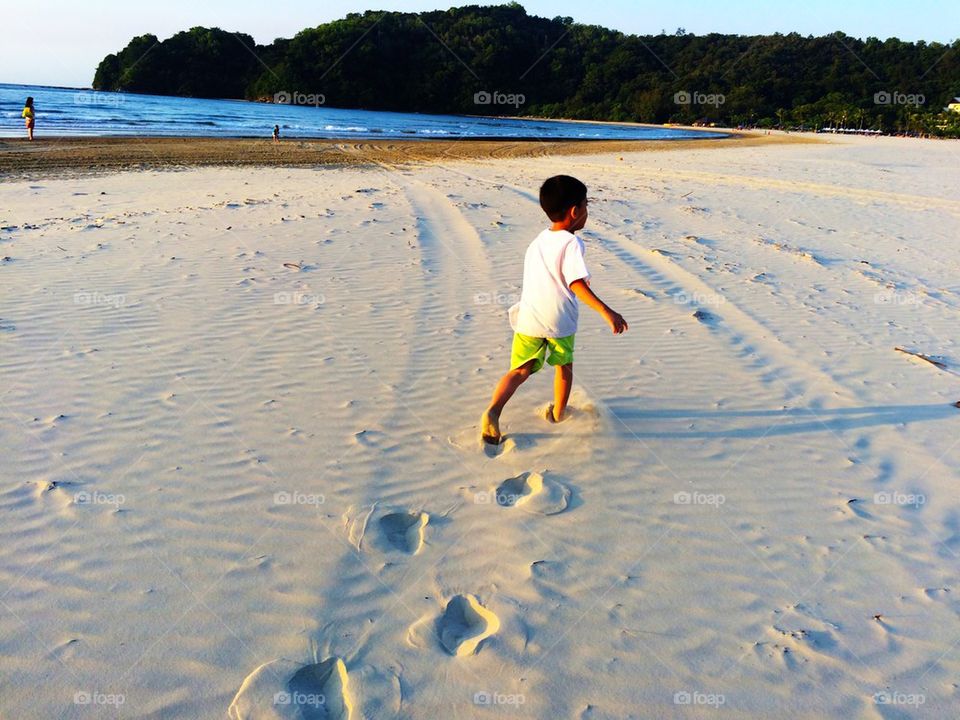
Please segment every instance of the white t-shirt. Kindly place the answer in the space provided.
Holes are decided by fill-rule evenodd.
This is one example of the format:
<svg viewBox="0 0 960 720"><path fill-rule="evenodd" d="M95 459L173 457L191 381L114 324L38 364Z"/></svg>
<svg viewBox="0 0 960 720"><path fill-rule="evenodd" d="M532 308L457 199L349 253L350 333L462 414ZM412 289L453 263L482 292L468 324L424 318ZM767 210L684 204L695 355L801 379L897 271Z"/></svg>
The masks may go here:
<svg viewBox="0 0 960 720"><path fill-rule="evenodd" d="M523 281L520 303L510 308L511 325L516 332L533 337L558 338L569 336L577 332L578 318L578 300L568 286L575 281L591 277L585 263L583 242L570 232L545 229L530 245L525 254Z"/></svg>

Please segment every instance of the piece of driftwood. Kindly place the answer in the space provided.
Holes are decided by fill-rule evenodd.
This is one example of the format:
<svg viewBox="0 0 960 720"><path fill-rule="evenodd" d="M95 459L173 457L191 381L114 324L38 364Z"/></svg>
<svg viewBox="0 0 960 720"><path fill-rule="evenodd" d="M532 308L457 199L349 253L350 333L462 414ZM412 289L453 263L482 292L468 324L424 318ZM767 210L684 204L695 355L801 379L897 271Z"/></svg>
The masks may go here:
<svg viewBox="0 0 960 720"><path fill-rule="evenodd" d="M915 352L899 347L895 347L894 350L915 357L931 364L941 369L948 369L948 366L944 363L924 354Z"/></svg>
<svg viewBox="0 0 960 720"><path fill-rule="evenodd" d="M300 264L294 263L286 262L282 265L287 268L301 270L302 266Z"/></svg>

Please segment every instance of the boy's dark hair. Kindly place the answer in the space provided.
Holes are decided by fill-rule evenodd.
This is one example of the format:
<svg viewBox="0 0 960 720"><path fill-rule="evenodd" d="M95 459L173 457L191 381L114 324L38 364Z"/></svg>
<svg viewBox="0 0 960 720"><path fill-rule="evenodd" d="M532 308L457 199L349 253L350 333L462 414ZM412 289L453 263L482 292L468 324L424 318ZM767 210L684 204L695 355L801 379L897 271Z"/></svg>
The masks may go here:
<svg viewBox="0 0 960 720"><path fill-rule="evenodd" d="M34 97L31 96L27 97L25 103L25 107L32 107L34 102L33 98Z"/></svg>
<svg viewBox="0 0 960 720"><path fill-rule="evenodd" d="M568 210L583 203L587 195L587 187L580 181L573 177L566 175L557 175L547 179L540 188L539 197L541 207L550 219L555 222L563 220Z"/></svg>

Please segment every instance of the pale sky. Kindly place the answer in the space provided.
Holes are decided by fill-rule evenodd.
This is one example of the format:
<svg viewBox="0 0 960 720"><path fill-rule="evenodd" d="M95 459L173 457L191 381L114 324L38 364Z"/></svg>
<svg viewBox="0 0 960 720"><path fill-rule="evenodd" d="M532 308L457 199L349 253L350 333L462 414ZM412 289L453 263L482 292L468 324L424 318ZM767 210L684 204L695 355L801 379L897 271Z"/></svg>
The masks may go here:
<svg viewBox="0 0 960 720"><path fill-rule="evenodd" d="M122 49L133 36L150 32L163 39L178 31L201 25L248 33L261 45L279 37L290 37L302 29L369 9L407 11L444 9L454 4L447 0L207 0L45 0L0 0L0 15L3 19L3 39L0 43L0 82L89 87L98 62L107 54ZM663 29L672 34L679 26L697 34L718 33L759 34L782 32L821 35L840 30L852 36L950 42L960 35L960 2L953 0L814 0L781 3L768 0L660 0L651 3L632 0L575 1L571 0L520 0L528 13L545 17L570 16L579 22L600 25L634 34L657 34ZM461 4L497 4L480 0L465 0Z"/></svg>

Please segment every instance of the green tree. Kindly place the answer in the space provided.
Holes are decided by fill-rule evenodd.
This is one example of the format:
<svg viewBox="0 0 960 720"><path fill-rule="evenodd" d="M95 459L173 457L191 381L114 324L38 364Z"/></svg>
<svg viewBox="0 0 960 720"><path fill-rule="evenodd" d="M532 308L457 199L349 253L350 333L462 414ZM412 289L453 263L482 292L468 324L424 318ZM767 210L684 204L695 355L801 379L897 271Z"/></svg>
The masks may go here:
<svg viewBox="0 0 960 720"><path fill-rule="evenodd" d="M293 37L257 47L250 36L214 28L193 28L161 41L149 34L136 37L123 49L104 58L95 71L94 88L198 97L268 98L281 91L323 94L330 106L424 112L512 114L652 122L680 121L769 126L837 127L841 125L907 132L955 133L956 118L943 116L942 107L960 92L960 40L949 44L854 38L838 32L824 37L776 34L767 36L693 35L680 28L674 33L635 37L597 26L576 24L567 16L548 19L528 15L520 4L470 6L420 13L368 11L301 31ZM519 107L477 104L474 96L481 91L522 94L527 101ZM918 108L877 101L878 93L901 93L924 97ZM676 103L677 92L723 99L716 103Z"/></svg>

